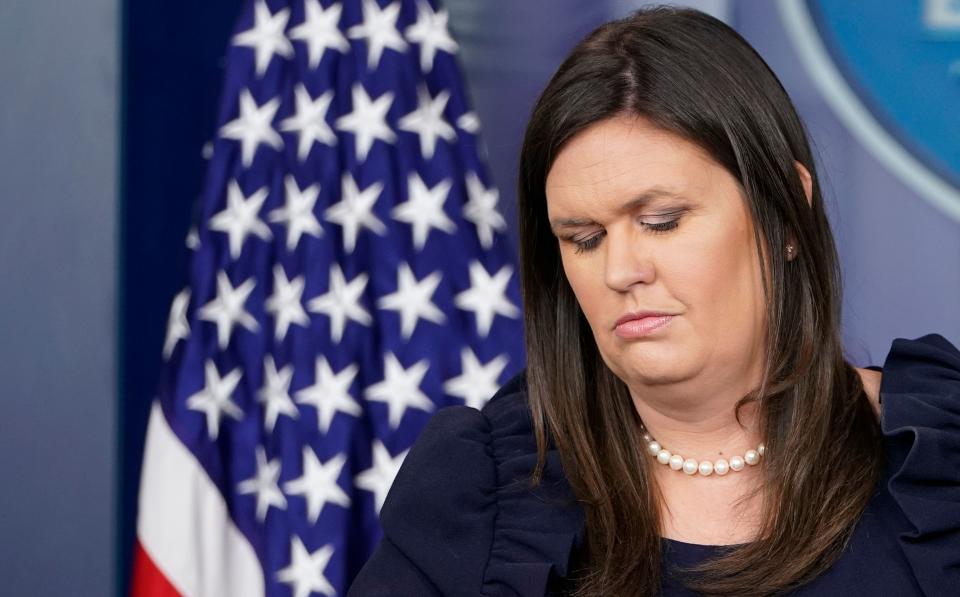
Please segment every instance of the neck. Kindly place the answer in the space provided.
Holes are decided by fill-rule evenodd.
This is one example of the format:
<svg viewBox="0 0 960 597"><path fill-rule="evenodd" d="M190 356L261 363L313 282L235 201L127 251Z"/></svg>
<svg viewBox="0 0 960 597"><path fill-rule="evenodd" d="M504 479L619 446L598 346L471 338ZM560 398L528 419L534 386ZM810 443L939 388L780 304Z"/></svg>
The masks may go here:
<svg viewBox="0 0 960 597"><path fill-rule="evenodd" d="M654 387L630 387L631 395L636 409L648 431L663 448L688 458L714 460L744 454L747 450L754 449L765 439L760 435L757 403L748 403L740 411L742 425L738 423L735 414L735 404L755 386L747 382L738 383L725 380L720 383L711 383L703 378Z"/></svg>

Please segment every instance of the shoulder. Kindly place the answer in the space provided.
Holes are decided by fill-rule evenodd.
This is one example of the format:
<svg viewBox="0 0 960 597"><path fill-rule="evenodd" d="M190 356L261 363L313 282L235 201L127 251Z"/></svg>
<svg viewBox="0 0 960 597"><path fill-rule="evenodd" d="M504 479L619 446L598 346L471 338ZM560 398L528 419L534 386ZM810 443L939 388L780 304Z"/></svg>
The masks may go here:
<svg viewBox="0 0 960 597"><path fill-rule="evenodd" d="M510 421L503 414L526 410L526 388L525 371L521 371L502 386L481 410L465 406L451 406L439 409L420 433L404 462L394 485L436 477L435 471L447 466L458 470L458 477L469 476L471 481L483 482L483 468L496 462L498 455L491 445L496 436L502 434L502 427L514 423L512 431L522 433L527 430L529 419L520 416L518 421ZM460 465L469 463L481 465L479 469L464 468ZM414 472L430 473L425 476L413 476Z"/></svg>
<svg viewBox="0 0 960 597"><path fill-rule="evenodd" d="M946 422L943 417L960 416L960 351L950 341L938 334L929 334L916 339L899 338L893 341L883 366L879 389L882 406L883 426L884 432L890 432L900 427L922 424L938 425ZM921 408L908 408L910 404Z"/></svg>
<svg viewBox="0 0 960 597"><path fill-rule="evenodd" d="M385 541L443 594L487 594L483 587L513 588L518 595L543 594L552 574L565 575L570 550L579 540L583 517L561 472L557 455L549 453L542 483L536 489L525 483L533 469L537 456L527 401L524 371L507 382L480 411L463 405L440 409L426 426L404 460L380 513ZM363 575L378 574L365 568Z"/></svg>
<svg viewBox="0 0 960 597"><path fill-rule="evenodd" d="M940 334L930 334L914 339L897 338L892 344L883 366L879 389L882 432L890 444L899 446L891 455L895 465L906 464L935 467L955 468L955 462L950 465L945 461L947 454L960 455L960 351ZM960 486L957 486L958 504L960 504Z"/></svg>
<svg viewBox="0 0 960 597"><path fill-rule="evenodd" d="M960 350L940 334L929 334L916 339L899 338L893 341L883 366L879 389L882 432L890 438L912 434L917 440L914 449L929 449L932 444L955 443L960 451Z"/></svg>
<svg viewBox="0 0 960 597"><path fill-rule="evenodd" d="M960 547L960 486L957 482L957 463L960 456L960 351L940 334L930 334L913 340L895 339L885 361L879 391L881 399L881 426L884 438L887 466L885 486L914 530L900 535L900 545L923 588L933 594L948 584L960 586L960 572L955 555Z"/></svg>
<svg viewBox="0 0 960 597"><path fill-rule="evenodd" d="M460 491L465 492L492 487L497 483L496 466L505 457L495 444L503 435L532 436L532 427L529 416L523 416L527 409L525 371L521 371L500 388L481 410L466 406L451 406L439 409L423 429L405 459L384 505L384 512L387 517L394 508L408 505L401 502L407 492L446 479L442 490L433 493L441 498L454 497L443 493ZM469 501L453 500L457 506L462 508L469 505Z"/></svg>

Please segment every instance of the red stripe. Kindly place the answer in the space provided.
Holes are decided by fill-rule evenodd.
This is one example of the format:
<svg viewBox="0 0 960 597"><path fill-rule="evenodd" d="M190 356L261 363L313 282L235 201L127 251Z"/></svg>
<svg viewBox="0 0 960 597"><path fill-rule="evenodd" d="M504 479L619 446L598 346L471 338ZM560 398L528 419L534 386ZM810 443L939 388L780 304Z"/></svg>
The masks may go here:
<svg viewBox="0 0 960 597"><path fill-rule="evenodd" d="M130 593L131 597L182 597L179 593L156 566L148 554L137 540L134 549L134 558Z"/></svg>

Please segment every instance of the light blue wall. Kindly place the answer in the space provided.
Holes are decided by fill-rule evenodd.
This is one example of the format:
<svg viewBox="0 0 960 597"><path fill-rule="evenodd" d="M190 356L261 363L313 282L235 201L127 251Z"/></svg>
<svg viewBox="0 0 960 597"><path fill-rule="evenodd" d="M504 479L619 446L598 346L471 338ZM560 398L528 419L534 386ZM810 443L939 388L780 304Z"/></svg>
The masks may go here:
<svg viewBox="0 0 960 597"><path fill-rule="evenodd" d="M114 577L116 401L115 390L118 67L118 1L48 2L5 0L0 3L0 246L0 537L0 571L5 595L55 596L70 595L108 596L113 593Z"/></svg>
<svg viewBox="0 0 960 597"><path fill-rule="evenodd" d="M857 365L882 365L894 337L915 338L934 331L956 344L960 343L960 223L931 205L875 158L839 119L802 64L787 32L775 2L764 0L739 0L733 4L732 23L773 68L795 103L808 130L819 165L819 173L839 251L844 277L843 332L848 358Z"/></svg>

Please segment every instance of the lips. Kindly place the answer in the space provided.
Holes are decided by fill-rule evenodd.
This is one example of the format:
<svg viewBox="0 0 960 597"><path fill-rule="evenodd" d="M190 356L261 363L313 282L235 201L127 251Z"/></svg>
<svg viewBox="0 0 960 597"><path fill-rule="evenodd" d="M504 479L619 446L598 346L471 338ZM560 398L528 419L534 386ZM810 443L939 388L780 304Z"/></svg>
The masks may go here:
<svg viewBox="0 0 960 597"><path fill-rule="evenodd" d="M614 331L618 337L625 338L635 338L648 335L665 326L671 322L674 315L665 312L643 311L645 312L629 313L620 318L615 325Z"/></svg>

